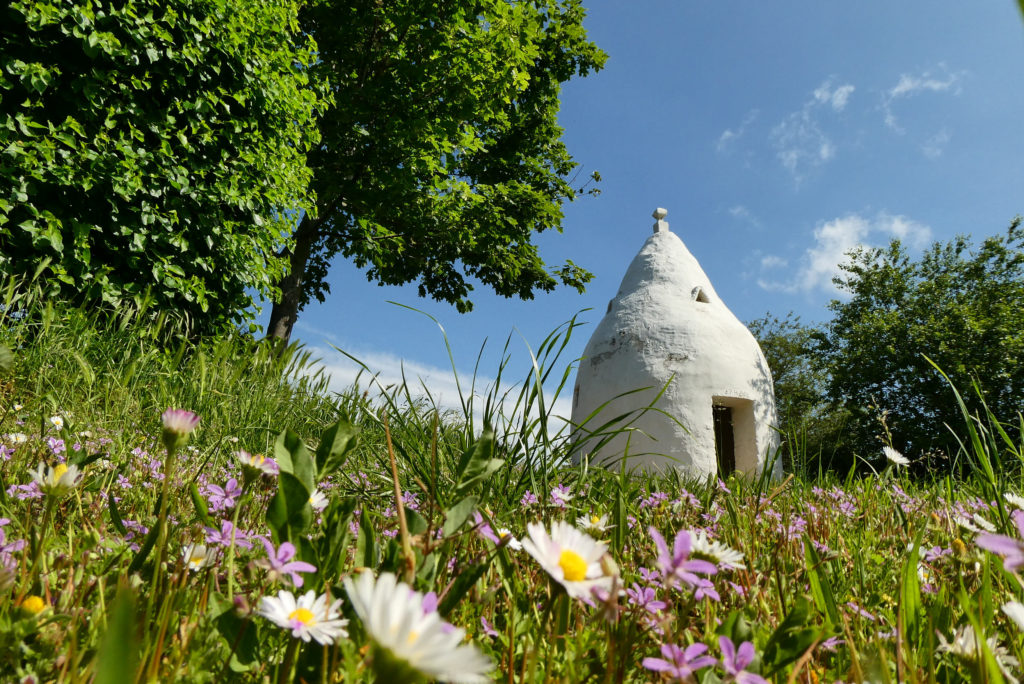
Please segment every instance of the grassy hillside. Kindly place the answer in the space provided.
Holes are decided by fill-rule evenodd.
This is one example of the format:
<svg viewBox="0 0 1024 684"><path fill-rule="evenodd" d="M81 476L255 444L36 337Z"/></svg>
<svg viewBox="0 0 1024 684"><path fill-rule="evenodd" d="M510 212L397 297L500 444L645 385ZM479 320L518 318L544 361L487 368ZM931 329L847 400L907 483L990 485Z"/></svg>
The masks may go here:
<svg viewBox="0 0 1024 684"><path fill-rule="evenodd" d="M663 681L1010 681L1019 675L1024 618L1017 564L1024 564L1024 499L1019 498L1020 446L1003 441L991 416L959 426L976 474L966 481L913 482L878 454L873 478L700 483L569 466L566 434L544 413L543 388L570 378L560 354L573 324L543 340L519 390L506 395L464 379L465 395L485 394L484 407L452 415L415 396L414 383L390 388L384 397L355 389L336 396L302 349L275 350L244 338L174 343L175 322L143 313L100 317L41 303L17 302L9 292L0 313L0 343L13 350L13 367L0 380L0 681L493 681L636 682Z"/></svg>

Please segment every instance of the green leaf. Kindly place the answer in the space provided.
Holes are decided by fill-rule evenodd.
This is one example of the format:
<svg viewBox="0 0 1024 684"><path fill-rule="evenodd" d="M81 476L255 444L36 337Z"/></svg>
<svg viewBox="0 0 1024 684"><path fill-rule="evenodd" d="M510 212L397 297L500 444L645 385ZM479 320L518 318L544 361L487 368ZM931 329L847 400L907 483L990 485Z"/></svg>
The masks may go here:
<svg viewBox="0 0 1024 684"><path fill-rule="evenodd" d="M195 482L189 483L189 495L199 520L204 526L212 526L209 516L207 503L201 495Z"/></svg>
<svg viewBox="0 0 1024 684"><path fill-rule="evenodd" d="M820 636L822 630L807 626L810 616L810 603L802 596L797 598L787 615L770 637L763 651L763 663L766 669L765 676L769 676L798 659Z"/></svg>
<svg viewBox="0 0 1024 684"><path fill-rule="evenodd" d="M321 560L322 566L317 567L322 576L333 574L341 574L343 561L347 560L348 542L350 534L349 525L354 510L358 504L358 500L354 497L334 498L322 514L322 525L323 535L316 540L318 556Z"/></svg>
<svg viewBox="0 0 1024 684"><path fill-rule="evenodd" d="M424 534L428 528L428 521L417 511L409 508L405 508L405 514L408 531L410 535L417 535Z"/></svg>
<svg viewBox="0 0 1024 684"><path fill-rule="evenodd" d="M131 574L140 570L151 552L154 546L159 533L160 525L159 519L145 536L143 543L134 557L126 573Z"/></svg>
<svg viewBox="0 0 1024 684"><path fill-rule="evenodd" d="M308 495L315 490L317 479L317 469L314 459L300 438L290 430L286 430L278 435L274 445L275 459L281 471L295 476L305 487Z"/></svg>
<svg viewBox="0 0 1024 684"><path fill-rule="evenodd" d="M123 523L123 519L120 514L117 505L113 492L108 492L108 508L112 523L117 532L123 536L127 534L127 530Z"/></svg>
<svg viewBox="0 0 1024 684"><path fill-rule="evenodd" d="M313 512L310 503L310 492L300 480L289 472L281 471L278 477L278 488L268 505L266 519L276 542L291 541L295 543L296 538L309 527L313 519Z"/></svg>
<svg viewBox="0 0 1024 684"><path fill-rule="evenodd" d="M5 374L11 372L14 366L14 358L12 350L5 345L0 344L0 374Z"/></svg>
<svg viewBox="0 0 1024 684"><path fill-rule="evenodd" d="M375 538L374 531L370 517L366 507L361 510L359 533L357 538L355 563L357 567L376 568L379 561L379 550Z"/></svg>
<svg viewBox="0 0 1024 684"><path fill-rule="evenodd" d="M812 596L820 611L825 614L831 626L837 627L842 625L836 603L820 557L809 535L805 535L804 543L805 557L805 563Z"/></svg>
<svg viewBox="0 0 1024 684"><path fill-rule="evenodd" d="M136 625L136 600L130 585L122 578L108 613L107 626L96 659L96 671L95 684L121 684L135 680L139 649Z"/></svg>
<svg viewBox="0 0 1024 684"><path fill-rule="evenodd" d="M489 564L485 563L478 563L471 566L462 572L456 579L452 586L445 595L438 608L439 612L443 615L448 615L453 610L488 569Z"/></svg>
<svg viewBox="0 0 1024 684"><path fill-rule="evenodd" d="M478 502L478 498L474 496L469 496L464 498L446 511L446 518L442 530L444 536L447 537L456 533L468 520L476 508Z"/></svg>
<svg viewBox="0 0 1024 684"><path fill-rule="evenodd" d="M898 610L897 628L901 631L904 640L911 651L915 651L921 637L921 617L922 609L920 583L918 572L918 565L920 561L919 547L925 531L923 527L916 537L913 545L909 552L901 572L900 599Z"/></svg>
<svg viewBox="0 0 1024 684"><path fill-rule="evenodd" d="M488 425L480 436L462 455L456 469L456 485L454 491L455 498L462 497L493 474L504 464L503 460L493 458L495 447L495 433Z"/></svg>
<svg viewBox="0 0 1024 684"><path fill-rule="evenodd" d="M235 672L245 672L251 669L259 660L259 648L258 625L250 619L243 619L236 614L234 607L231 603L213 595L210 600L211 613L216 615L214 622L218 632L231 650L231 656L229 662L230 669Z"/></svg>
<svg viewBox="0 0 1024 684"><path fill-rule="evenodd" d="M339 421L327 428L322 435L320 443L316 453L316 462L320 465L321 477L327 477L341 469L347 459L357 444L357 439L360 429L352 424L345 415Z"/></svg>

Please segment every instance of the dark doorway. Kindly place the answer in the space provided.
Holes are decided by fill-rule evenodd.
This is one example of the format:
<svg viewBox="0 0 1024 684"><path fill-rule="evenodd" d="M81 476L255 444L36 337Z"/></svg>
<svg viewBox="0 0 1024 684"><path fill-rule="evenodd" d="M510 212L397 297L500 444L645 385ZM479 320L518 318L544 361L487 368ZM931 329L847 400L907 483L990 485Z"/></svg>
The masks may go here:
<svg viewBox="0 0 1024 684"><path fill-rule="evenodd" d="M719 475L724 479L732 475L736 469L735 448L733 425L732 408L727 406L714 405L713 410L714 433Z"/></svg>

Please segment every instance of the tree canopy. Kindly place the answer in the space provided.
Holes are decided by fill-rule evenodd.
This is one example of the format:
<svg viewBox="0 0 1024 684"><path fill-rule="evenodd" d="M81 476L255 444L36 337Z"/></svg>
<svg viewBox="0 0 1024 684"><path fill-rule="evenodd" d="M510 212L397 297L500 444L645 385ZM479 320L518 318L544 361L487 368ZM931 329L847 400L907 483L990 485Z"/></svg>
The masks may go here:
<svg viewBox="0 0 1024 684"><path fill-rule="evenodd" d="M297 24L298 3L292 0L267 3L244 0L132 0L101 4L85 0L15 0L0 11L0 252L0 274L38 280L48 295L77 303L113 305L149 297L159 309L182 312L200 333L244 321L253 293L269 297L286 264L279 253L293 226L287 210L307 205L310 174L304 155L318 136L312 117L320 97L308 76L314 45Z"/></svg>
<svg viewBox="0 0 1024 684"><path fill-rule="evenodd" d="M861 248L854 251L836 283L847 297L830 302L833 319L820 329L812 353L828 372L827 397L849 409L860 453L881 448L883 428L878 420L883 416L895 447L915 458L953 456L958 445L946 426L960 429L963 419L950 386L928 359L933 361L963 393L973 411L982 409L971 385L976 381L992 413L1003 420L1015 422L1024 402L1024 237L1018 216L1004 234L985 239L976 248L966 236L935 244L914 261L897 239L886 248Z"/></svg>
<svg viewBox="0 0 1024 684"><path fill-rule="evenodd" d="M309 156L317 204L302 220L288 254L291 273L281 281L281 299L274 307L267 333L287 339L300 308L314 298L322 301L328 291L327 272L333 257L346 256L380 284L418 283L420 294L454 304L461 311L469 311L474 279L502 295L526 298L563 284L582 289L591 275L570 261L552 269L542 260L532 234L561 227L562 203L576 196L571 177L576 165L563 144L557 118L561 83L600 68L606 56L587 39L582 24L584 13L578 0L454 0L404 0L397 2L316 0L300 13L302 27L320 46L311 76L328 86L334 104L318 119L322 142Z"/></svg>

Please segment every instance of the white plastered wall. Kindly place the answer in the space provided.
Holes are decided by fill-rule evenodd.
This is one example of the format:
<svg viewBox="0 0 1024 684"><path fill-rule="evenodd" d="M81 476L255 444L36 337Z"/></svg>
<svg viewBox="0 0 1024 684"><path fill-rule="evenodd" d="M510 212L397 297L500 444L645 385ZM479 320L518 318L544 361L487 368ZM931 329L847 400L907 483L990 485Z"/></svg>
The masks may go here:
<svg viewBox="0 0 1024 684"><path fill-rule="evenodd" d="M686 475L703 478L718 473L712 412L714 402L737 406L750 401L753 411L733 411L737 469L749 473L762 470L766 454L774 455L778 442L773 386L767 363L751 333L720 300L705 273L677 235L669 231L666 222L661 219L629 267L617 293L587 346L577 372L572 418L580 444L578 456L589 454L598 441L586 435L611 418L629 413L634 417L629 434L618 435L591 457L595 462L617 467L628 448L627 467L657 472L679 467ZM654 405L659 410L642 412L665 389ZM781 476L781 465L776 463L773 474Z"/></svg>

